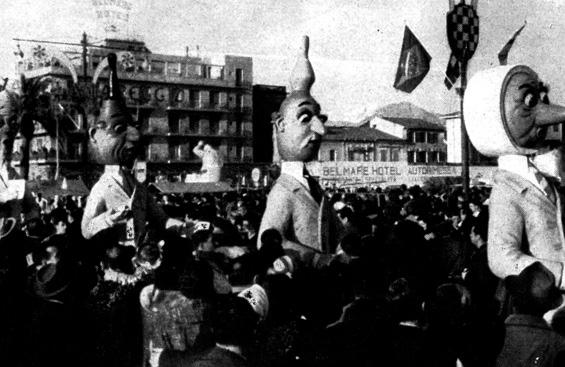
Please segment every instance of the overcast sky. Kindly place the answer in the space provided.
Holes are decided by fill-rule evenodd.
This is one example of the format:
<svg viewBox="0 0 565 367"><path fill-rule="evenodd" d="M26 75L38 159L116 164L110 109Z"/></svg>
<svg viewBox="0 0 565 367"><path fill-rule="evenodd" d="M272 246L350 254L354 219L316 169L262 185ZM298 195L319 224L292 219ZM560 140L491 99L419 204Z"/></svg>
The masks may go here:
<svg viewBox="0 0 565 367"><path fill-rule="evenodd" d="M400 1L378 0L169 0L125 0L133 5L128 26L124 34L142 39L153 52L184 55L186 46L193 48L199 44L201 52L247 55L254 57L254 83L287 85L301 35L310 35L310 56L317 78L312 91L332 120L358 121L362 116L385 104L403 101L408 101L434 112L444 113L456 111L460 105L454 91L447 91L443 84L444 74L450 52L446 37L445 15L448 10L448 0L408 0ZM478 9L481 24L479 47L469 66L469 73L498 64L497 53L516 29L527 19L528 23L509 55L509 63L524 63L533 67L551 86L552 101L565 103L565 72L560 71L564 61L565 27L564 2L557 0L479 0ZM0 35L0 75L6 75L13 71L15 43L13 37L72 42L78 42L84 30L93 42L104 39L103 26L96 18L94 0L3 0L0 22L5 27ZM432 69L421 85L411 95L392 89L405 25L409 26L432 56Z"/></svg>

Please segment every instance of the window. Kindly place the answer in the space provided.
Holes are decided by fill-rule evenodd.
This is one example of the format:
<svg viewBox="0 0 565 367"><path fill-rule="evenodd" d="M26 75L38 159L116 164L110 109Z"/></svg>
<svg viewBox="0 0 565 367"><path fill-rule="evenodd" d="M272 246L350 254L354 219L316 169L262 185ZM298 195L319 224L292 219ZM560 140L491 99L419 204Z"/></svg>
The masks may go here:
<svg viewBox="0 0 565 367"><path fill-rule="evenodd" d="M388 150L386 149L381 149L379 153L380 153L380 161L384 162L388 161Z"/></svg>
<svg viewBox="0 0 565 367"><path fill-rule="evenodd" d="M152 61L151 66L151 72L157 74L162 74L164 73L165 63L161 61Z"/></svg>
<svg viewBox="0 0 565 367"><path fill-rule="evenodd" d="M242 84L243 76L243 70L240 68L236 68L235 71L235 82L236 86L240 86Z"/></svg>
<svg viewBox="0 0 565 367"><path fill-rule="evenodd" d="M216 119L212 118L209 122L209 134L213 135L217 135L219 131L219 121Z"/></svg>
<svg viewBox="0 0 565 367"><path fill-rule="evenodd" d="M393 162L397 162L401 159L399 157L400 155L400 149L398 148L391 148L390 153L390 161Z"/></svg>
<svg viewBox="0 0 565 367"><path fill-rule="evenodd" d="M438 141L438 133L434 132L428 132L428 140L427 142L432 144L436 144Z"/></svg>
<svg viewBox="0 0 565 367"><path fill-rule="evenodd" d="M446 152L442 151L440 151L439 154L439 160L441 163L445 163L447 160L447 156Z"/></svg>
<svg viewBox="0 0 565 367"><path fill-rule="evenodd" d="M336 154L335 150L331 149L333 150L329 150L329 161L335 161L336 159Z"/></svg>
<svg viewBox="0 0 565 367"><path fill-rule="evenodd" d="M190 119L189 126L189 132L192 134L198 134L199 132L200 126L200 122L198 118L193 118L195 119Z"/></svg>
<svg viewBox="0 0 565 367"><path fill-rule="evenodd" d="M415 139L414 142L419 143L425 143L426 141L426 132L420 131L416 131L414 135Z"/></svg>
<svg viewBox="0 0 565 367"><path fill-rule="evenodd" d="M210 103L211 107L215 108L216 107L219 105L219 93L214 91L210 91Z"/></svg>
<svg viewBox="0 0 565 367"><path fill-rule="evenodd" d="M167 74L170 75L179 75L181 72L181 64L179 63L178 63L171 62L167 63Z"/></svg>
<svg viewBox="0 0 565 367"><path fill-rule="evenodd" d="M408 141L411 142L415 142L415 138L414 133L413 131L409 131L408 134Z"/></svg>
<svg viewBox="0 0 565 367"><path fill-rule="evenodd" d="M437 151L432 151L430 152L429 153L429 158L428 162L433 163L438 163L439 161L439 152Z"/></svg>
<svg viewBox="0 0 565 367"><path fill-rule="evenodd" d="M415 152L413 151L408 151L407 154L408 163L415 163Z"/></svg>
<svg viewBox="0 0 565 367"><path fill-rule="evenodd" d="M416 163L426 163L426 159L427 153L426 151L418 151L416 154Z"/></svg>
<svg viewBox="0 0 565 367"><path fill-rule="evenodd" d="M189 97L188 95L189 101L189 105L192 107L196 106L196 102L198 94L198 91L194 90L190 90L188 91Z"/></svg>

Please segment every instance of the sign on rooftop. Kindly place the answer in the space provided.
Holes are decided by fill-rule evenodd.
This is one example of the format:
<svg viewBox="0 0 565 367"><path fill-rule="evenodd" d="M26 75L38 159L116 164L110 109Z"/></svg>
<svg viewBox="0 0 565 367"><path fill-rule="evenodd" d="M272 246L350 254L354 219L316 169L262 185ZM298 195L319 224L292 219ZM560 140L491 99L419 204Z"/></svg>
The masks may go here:
<svg viewBox="0 0 565 367"><path fill-rule="evenodd" d="M133 6L132 1L122 0L90 0L94 8L96 19L103 28L107 36L112 37L122 36L126 35L129 21Z"/></svg>

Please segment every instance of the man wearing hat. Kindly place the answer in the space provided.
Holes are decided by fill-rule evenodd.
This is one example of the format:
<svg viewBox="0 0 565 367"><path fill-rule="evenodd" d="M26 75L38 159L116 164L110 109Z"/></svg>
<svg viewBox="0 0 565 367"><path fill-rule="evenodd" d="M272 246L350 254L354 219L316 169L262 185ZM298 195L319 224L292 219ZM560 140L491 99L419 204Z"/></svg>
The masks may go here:
<svg viewBox="0 0 565 367"><path fill-rule="evenodd" d="M565 123L565 107L550 104L547 95L548 89L540 80L535 71L525 65L506 65L477 72L470 81L466 91L464 104L465 124L473 145L484 155L498 157L498 168L489 204L488 261L493 273L500 278L518 274L528 266L539 261L553 274L557 286L565 290L564 272L565 268L565 244L563 226L563 199L557 189L562 177L562 141L551 142L548 133L552 126Z"/></svg>
<svg viewBox="0 0 565 367"><path fill-rule="evenodd" d="M118 85L116 66L116 55L111 52L108 56L108 63L110 68L109 87L109 98L103 102L100 114L89 129L89 145L91 157L98 163L105 165L105 172L93 187L88 198L81 224L82 234L88 240L100 232L111 228L115 230L119 241L122 245L135 246L146 232L146 222L150 223L160 230L171 227L181 227L183 222L168 217L143 185L139 184L133 174L132 170L140 148L140 135L139 126L134 123L126 107Z"/></svg>
<svg viewBox="0 0 565 367"><path fill-rule="evenodd" d="M283 247L296 250L305 256L312 253L321 254L331 254L336 248L338 221L320 186L307 170L305 163L316 159L322 137L326 131L324 124L327 119L321 112L321 108L317 101L310 95L310 89L316 78L308 57L308 37L303 38L304 43L291 76L291 92L281 105L279 113L274 116L274 139L275 159L281 158L281 173L269 194L266 207L260 227L258 239L266 229L273 228L279 231L283 238ZM258 242L258 248L262 243Z"/></svg>
<svg viewBox="0 0 565 367"><path fill-rule="evenodd" d="M503 347L498 357L496 367L533 365L538 366L563 366L565 362L565 339L549 327L543 317L546 312L559 306L563 300L559 291L555 284L554 274L538 261L526 267L519 275L508 276L504 281L506 287L514 300L516 312L508 317L505 322L506 335Z"/></svg>

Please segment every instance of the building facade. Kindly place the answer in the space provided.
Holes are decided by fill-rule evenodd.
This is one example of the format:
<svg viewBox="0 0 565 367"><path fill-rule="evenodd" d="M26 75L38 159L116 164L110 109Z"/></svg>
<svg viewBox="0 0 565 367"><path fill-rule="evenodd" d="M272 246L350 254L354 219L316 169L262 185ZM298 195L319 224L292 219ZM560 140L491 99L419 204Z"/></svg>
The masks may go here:
<svg viewBox="0 0 565 367"><path fill-rule="evenodd" d="M359 127L328 127L327 133L324 137L318 156L318 160L324 162L342 161L359 162L393 162L406 161L407 157L406 144L404 140L378 130L365 126Z"/></svg>
<svg viewBox="0 0 565 367"><path fill-rule="evenodd" d="M24 72L27 77L50 77L52 102L59 126L59 144L58 153L62 171L72 175L85 162L87 129L96 117L96 109L108 93L108 70L95 76L96 69L109 52L116 52L118 60L118 72L125 101L133 116L140 124L147 148L139 160L146 161L149 178L161 173L172 177L199 170L200 161L191 151L201 139L215 147L224 155L226 176L235 176L247 165L253 161L253 63L250 57L225 55L214 57L208 57L188 53L184 56L164 55L151 53L144 43L135 41L106 40L102 47L86 47L82 59L68 55L74 64L70 67L48 53L41 57L33 56L18 63L19 71ZM53 174L55 162L54 153L31 161L30 178L36 173L45 177ZM36 144L47 144L47 151L52 153L54 136L47 136L38 130ZM77 83L73 83L72 67L80 77ZM15 150L19 149L17 142Z"/></svg>
<svg viewBox="0 0 565 367"><path fill-rule="evenodd" d="M258 163L273 163L273 133L272 114L278 111L282 102L286 97L286 88L282 86L260 85L254 85L253 88L253 145L254 161Z"/></svg>
<svg viewBox="0 0 565 367"><path fill-rule="evenodd" d="M447 163L447 148L445 132L445 127L422 119L415 118L393 117L380 117L375 115L369 118L363 126L367 126L381 131L402 140L406 143L406 161L410 164L443 164Z"/></svg>
<svg viewBox="0 0 565 367"><path fill-rule="evenodd" d="M461 114L458 110L457 112L448 113L440 116L441 119L445 121L446 130L447 152L447 162L453 164L462 164L462 147ZM488 157L483 155L476 150L471 142L469 140L468 152L469 150L469 164L474 165L497 165L497 159L493 157ZM550 133L552 134L556 133L560 134L560 125L558 129L550 128Z"/></svg>

